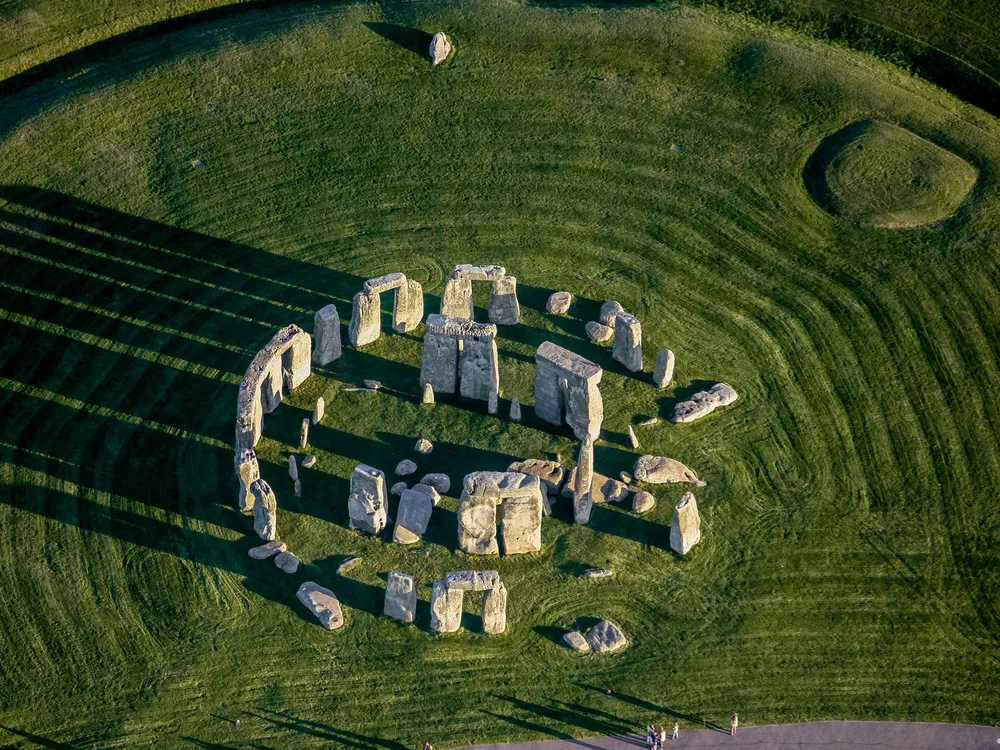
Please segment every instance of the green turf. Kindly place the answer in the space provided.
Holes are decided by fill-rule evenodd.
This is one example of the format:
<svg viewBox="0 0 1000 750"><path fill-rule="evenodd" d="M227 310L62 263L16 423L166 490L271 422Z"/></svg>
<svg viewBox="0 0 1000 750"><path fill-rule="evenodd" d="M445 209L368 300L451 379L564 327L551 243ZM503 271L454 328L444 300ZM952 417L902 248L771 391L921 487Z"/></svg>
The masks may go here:
<svg viewBox="0 0 1000 750"><path fill-rule="evenodd" d="M720 723L736 708L747 724L836 718L995 722L1000 633L998 391L999 123L975 109L865 56L687 10L530 7L488 2L276 8L181 29L7 96L0 114L1 484L0 700L4 742L180 746L413 746L620 732L681 715L683 728ZM515 457L573 456L574 440L530 419L532 351L544 339L563 344L605 366L606 437L596 445L597 469L612 476L634 462L624 430L716 379L733 384L741 400L698 424L640 429L641 450L678 457L702 475L703 542L682 562L668 552L670 509L683 490L656 487L657 509L641 518L620 507L597 508L590 528L570 525L565 501L544 523L542 553L491 560L510 588L509 633L484 638L473 606L459 635L427 632L429 583L446 571L483 562L455 553L454 496L441 502L420 553L347 531L347 475L358 461L390 469L422 434L437 444L420 471L502 469ZM265 422L262 473L279 491L279 533L305 564L293 578L246 558L252 524L233 508L232 443L237 385L249 360L281 324L311 325L313 311L333 300L344 318L364 278L397 269L423 283L432 312L444 277L455 262L502 262L518 279L524 322L500 334L502 386L528 406L523 426L487 417L480 407L458 402L419 406L419 336L390 336L319 371ZM980 179L964 207L944 225L906 231L854 227L818 207L802 179L808 158L830 134L867 117L890 121L971 163ZM643 321L647 368L661 346L678 353L677 384L663 392L621 368L582 332L604 299L618 299ZM560 633L595 616L616 619L633 641L618 657L576 657L558 644ZM326 396L328 416L311 436L318 462L295 499L283 465L316 396ZM293 598L299 582L311 579L335 589L346 605L349 626L334 634L317 627ZM385 573L399 568L417 575L422 609L414 627L379 617ZM451 33L457 53L437 70L415 53L438 27ZM568 318L544 313L546 295L563 288L578 296ZM384 381L386 393L341 392L367 376ZM614 580L583 581L580 569L611 565ZM354 554L365 560L343 577L335 568Z"/></svg>

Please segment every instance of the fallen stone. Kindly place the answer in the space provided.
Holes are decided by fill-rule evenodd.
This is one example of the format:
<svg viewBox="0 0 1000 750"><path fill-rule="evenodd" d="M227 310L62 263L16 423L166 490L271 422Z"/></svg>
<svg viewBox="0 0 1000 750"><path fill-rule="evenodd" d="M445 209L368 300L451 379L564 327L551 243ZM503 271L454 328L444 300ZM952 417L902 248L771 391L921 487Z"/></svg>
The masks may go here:
<svg viewBox="0 0 1000 750"><path fill-rule="evenodd" d="M432 384L428 382L424 384L423 390L422 403L425 404L434 404L435 402L434 390Z"/></svg>
<svg viewBox="0 0 1000 750"><path fill-rule="evenodd" d="M595 569L586 571L582 575L583 578L608 578L613 576L613 572L608 569Z"/></svg>
<svg viewBox="0 0 1000 750"><path fill-rule="evenodd" d="M314 318L314 335L315 343L312 355L313 362L318 365L326 365L338 359L342 355L341 324L337 309L334 304L329 304L317 311Z"/></svg>
<svg viewBox="0 0 1000 750"><path fill-rule="evenodd" d="M612 355L614 359L622 364L627 369L632 372L640 372L643 368L642 338L641 325L638 319L627 313L619 313L615 318L615 341Z"/></svg>
<svg viewBox="0 0 1000 750"><path fill-rule="evenodd" d="M672 550L678 554L684 555L696 544L700 541L700 516L695 497L692 492L687 492L675 506L670 533L670 545Z"/></svg>
<svg viewBox="0 0 1000 750"><path fill-rule="evenodd" d="M451 44L444 32L437 32L432 37L429 48L429 55L432 65L436 66L445 60L451 52Z"/></svg>
<svg viewBox="0 0 1000 750"><path fill-rule="evenodd" d="M529 459L522 461L509 464L508 471L516 472L538 476L540 480L551 493L557 493L562 489L566 474L563 466L558 462L539 459Z"/></svg>
<svg viewBox="0 0 1000 750"><path fill-rule="evenodd" d="M362 558L358 557L353 557L346 560L338 566L337 573L341 575L361 562Z"/></svg>
<svg viewBox="0 0 1000 750"><path fill-rule="evenodd" d="M546 306L547 312L560 315L567 313L572 301L572 297L571 293L564 291L553 292L548 299Z"/></svg>
<svg viewBox="0 0 1000 750"><path fill-rule="evenodd" d="M416 443L414 447L414 450L419 453L426 455L431 453L433 449L432 443L428 440L424 438L420 438Z"/></svg>
<svg viewBox="0 0 1000 750"><path fill-rule="evenodd" d="M592 649L596 652L610 652L618 650L627 645L627 640L619 627L609 620L603 620L593 626L586 637L587 641Z"/></svg>
<svg viewBox="0 0 1000 750"><path fill-rule="evenodd" d="M428 526L434 505L430 496L423 492L408 489L402 491L393 536L393 541L400 544L410 544L420 541Z"/></svg>
<svg viewBox="0 0 1000 750"><path fill-rule="evenodd" d="M298 468L296 458L294 454L290 454L288 457L288 472L289 476L293 481L297 481L299 479Z"/></svg>
<svg viewBox="0 0 1000 750"><path fill-rule="evenodd" d="M580 652L589 652L591 649L590 645L584 635L578 631L573 630L563 634L563 641L572 650Z"/></svg>
<svg viewBox="0 0 1000 750"><path fill-rule="evenodd" d="M417 469L416 463L409 459L404 459L397 464L394 473L399 476L408 476L414 474Z"/></svg>
<svg viewBox="0 0 1000 750"><path fill-rule="evenodd" d="M493 588L500 584L500 573L494 570L461 570L446 573L444 580L450 588L466 591L485 591Z"/></svg>
<svg viewBox="0 0 1000 750"><path fill-rule="evenodd" d="M655 505L655 499L653 495L647 491L643 490L638 490L633 497L632 508L633 512L640 513L645 513L652 509Z"/></svg>
<svg viewBox="0 0 1000 750"><path fill-rule="evenodd" d="M250 486L250 493L254 499L254 529L260 538L266 541L273 541L276 536L276 519L277 513L276 498L273 491L265 480L259 478Z"/></svg>
<svg viewBox="0 0 1000 750"><path fill-rule="evenodd" d="M652 426L657 424L659 421L659 417L651 417L639 423L640 427Z"/></svg>
<svg viewBox="0 0 1000 750"><path fill-rule="evenodd" d="M297 572L300 562L296 555L287 551L283 551L274 557L274 562L275 566L287 574L291 575Z"/></svg>
<svg viewBox="0 0 1000 750"><path fill-rule="evenodd" d="M360 463L352 472L350 483L350 493L348 501L348 508L350 520L349 527L370 534L377 534L385 527L387 520L387 508L385 494L385 482L384 473L380 470Z"/></svg>
<svg viewBox="0 0 1000 750"><path fill-rule="evenodd" d="M520 422L522 418L521 407L519 399L517 396L513 396L511 402L509 415L511 420L516 422Z"/></svg>
<svg viewBox="0 0 1000 750"><path fill-rule="evenodd" d="M585 327L585 332L589 340L595 343L602 343L611 339L614 334L614 328L607 326L590 320Z"/></svg>
<svg viewBox="0 0 1000 750"><path fill-rule="evenodd" d="M633 427L629 425L627 430L629 442L632 449L639 449L639 442L634 431Z"/></svg>
<svg viewBox="0 0 1000 750"><path fill-rule="evenodd" d="M429 485L442 494L446 494L449 492L451 483L448 475L441 473L430 473L425 475L420 481L421 484Z"/></svg>
<svg viewBox="0 0 1000 750"><path fill-rule="evenodd" d="M420 492L426 495L430 498L433 505L437 506L440 501L440 495L434 487L426 484L418 483L410 489L415 492Z"/></svg>
<svg viewBox="0 0 1000 750"><path fill-rule="evenodd" d="M287 544L281 541L272 541L263 545L252 548L248 551L248 555L251 559L260 560L267 560L287 550Z"/></svg>
<svg viewBox="0 0 1000 750"><path fill-rule="evenodd" d="M718 383L708 390L694 394L689 401L678 403L675 407L673 422L678 423L689 423L708 415L716 409L731 404L737 400L738 395L732 387L724 383Z"/></svg>
<svg viewBox="0 0 1000 750"><path fill-rule="evenodd" d="M304 418L301 424L300 432L299 449L304 449L308 443L310 419Z"/></svg>
<svg viewBox="0 0 1000 750"><path fill-rule="evenodd" d="M320 622L325 628L332 631L342 627L345 621L339 601L334 593L330 590L320 586L313 582L309 581L302 584L296 594L299 600Z"/></svg>
<svg viewBox="0 0 1000 750"><path fill-rule="evenodd" d="M317 464L317 457L314 455L307 455L302 462L302 466L305 468L310 468Z"/></svg>
<svg viewBox="0 0 1000 750"><path fill-rule="evenodd" d="M507 590L503 582L498 582L496 586L485 591L482 602L482 622L484 634L500 634L504 632L506 625Z"/></svg>
<svg viewBox="0 0 1000 750"><path fill-rule="evenodd" d="M390 490L390 494L396 496L400 495L402 491L408 488L407 483L402 481L394 484Z"/></svg>
<svg viewBox="0 0 1000 750"><path fill-rule="evenodd" d="M613 328L615 319L619 314L624 312L624 309L620 303L616 301L609 301L602 304L599 316L599 321L602 325Z"/></svg>
<svg viewBox="0 0 1000 750"><path fill-rule="evenodd" d="M386 616L411 624L415 620L416 602L416 590L413 576L402 572L392 571L388 575L383 612Z"/></svg>
<svg viewBox="0 0 1000 750"><path fill-rule="evenodd" d="M655 456L647 454L640 457L636 462L633 473L636 481L654 484L681 483L691 483L697 486L705 486L706 483L702 481L697 477L696 473L677 460L662 456Z"/></svg>
<svg viewBox="0 0 1000 750"><path fill-rule="evenodd" d="M367 379L363 379L363 384L367 389L374 390L378 390L382 388L382 383L377 380Z"/></svg>
<svg viewBox="0 0 1000 750"><path fill-rule="evenodd" d="M657 387L662 388L669 384L673 377L675 366L675 357L673 352L668 349L661 349L657 354L653 375L653 382Z"/></svg>

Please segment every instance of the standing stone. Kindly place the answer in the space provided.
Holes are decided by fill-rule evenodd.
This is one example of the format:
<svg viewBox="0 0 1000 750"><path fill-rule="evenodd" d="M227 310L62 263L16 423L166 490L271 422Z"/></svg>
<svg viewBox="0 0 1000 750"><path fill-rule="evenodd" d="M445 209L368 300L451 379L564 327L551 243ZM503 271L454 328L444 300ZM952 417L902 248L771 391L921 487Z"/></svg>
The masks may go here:
<svg viewBox="0 0 1000 750"><path fill-rule="evenodd" d="M494 485L485 489L479 488L467 476L456 513L458 521L458 545L461 550L469 554L490 555L499 553L497 538L496 507L500 500L498 488Z"/></svg>
<svg viewBox="0 0 1000 750"><path fill-rule="evenodd" d="M609 301L602 304L599 315L599 322L603 325L614 328L617 315L624 312L622 305L616 301Z"/></svg>
<svg viewBox="0 0 1000 750"><path fill-rule="evenodd" d="M619 313L615 319L615 339L613 351L613 358L621 363L629 370L633 372L640 372L643 366L641 325L637 318L627 313Z"/></svg>
<svg viewBox="0 0 1000 750"><path fill-rule="evenodd" d="M431 617L430 626L432 630L439 632L454 632L458 630L461 624L462 606L464 594L462 590L450 588L444 579L440 579L433 582L431 601Z"/></svg>
<svg viewBox="0 0 1000 750"><path fill-rule="evenodd" d="M289 476L292 481L297 481L299 478L298 468L296 458L294 454L290 454L288 458L288 472Z"/></svg>
<svg viewBox="0 0 1000 750"><path fill-rule="evenodd" d="M350 519L349 527L370 534L377 534L385 527L387 516L385 492L385 479L382 471L360 463L352 472L348 507Z"/></svg>
<svg viewBox="0 0 1000 750"><path fill-rule="evenodd" d="M482 607L482 620L484 632L488 634L502 634L506 627L507 591L505 585L500 581L494 588L486 590L483 596Z"/></svg>
<svg viewBox="0 0 1000 750"><path fill-rule="evenodd" d="M675 355L671 350L667 349L658 350L653 376L653 382L657 387L662 388L666 386L672 381L675 365Z"/></svg>
<svg viewBox="0 0 1000 750"><path fill-rule="evenodd" d="M410 544L420 541L428 526L432 513L434 505L430 496L423 492L405 488L401 493L396 522L394 529L393 541L400 544Z"/></svg>
<svg viewBox="0 0 1000 750"><path fill-rule="evenodd" d="M434 389L431 383L429 382L424 384L423 389L422 403L424 404L431 405L435 403Z"/></svg>
<svg viewBox="0 0 1000 750"><path fill-rule="evenodd" d="M523 496L508 497L502 501L502 514L501 535L504 554L513 554L533 552L541 549L541 521L543 513L543 494L538 476L526 475L521 489L527 489L530 494Z"/></svg>
<svg viewBox="0 0 1000 750"><path fill-rule="evenodd" d="M432 37L429 47L428 55L434 67L445 60L451 52L451 44L444 32L437 32Z"/></svg>
<svg viewBox="0 0 1000 750"><path fill-rule="evenodd" d="M325 401L322 396L317 398L312 417L312 424L315 425L320 423L325 413Z"/></svg>
<svg viewBox="0 0 1000 750"><path fill-rule="evenodd" d="M588 524L593 506L591 490L594 475L593 466L593 438L587 434L582 441L576 467L573 497L574 522L580 524Z"/></svg>
<svg viewBox="0 0 1000 750"><path fill-rule="evenodd" d="M423 292L421 284L411 279L406 279L395 291L392 328L397 332L404 333L412 331L419 327L423 318L424 311Z"/></svg>
<svg viewBox="0 0 1000 750"><path fill-rule="evenodd" d="M628 427L628 435L630 446L634 449L639 449L639 443L634 430L630 424Z"/></svg>
<svg viewBox="0 0 1000 750"><path fill-rule="evenodd" d="M276 524L277 508L275 494L266 481L258 478L250 487L250 492L253 496L254 500L253 506L254 510L254 529L260 538L266 541L273 541L276 537Z"/></svg>
<svg viewBox="0 0 1000 750"><path fill-rule="evenodd" d="M475 335L467 337L464 342L461 360L460 392L463 397L487 401L491 393L499 391L498 352L494 334L487 333L482 336Z"/></svg>
<svg viewBox="0 0 1000 750"><path fill-rule="evenodd" d="M561 315L567 313L572 301L572 294L565 291L560 291L552 293L547 301L546 308L547 312L554 314Z"/></svg>
<svg viewBox="0 0 1000 750"><path fill-rule="evenodd" d="M691 483L697 486L705 486L705 482L699 479L696 473L677 460L663 456L655 456L647 454L637 459L633 472L636 481L654 484L681 483Z"/></svg>
<svg viewBox="0 0 1000 750"><path fill-rule="evenodd" d="M473 320L473 302L471 280L464 278L455 278L450 276L446 279L440 307L440 314L468 320Z"/></svg>
<svg viewBox="0 0 1000 750"><path fill-rule="evenodd" d="M335 305L329 304L317 311L314 318L314 334L315 343L312 355L313 362L318 365L326 365L340 358L342 354L341 327L339 315Z"/></svg>
<svg viewBox="0 0 1000 750"><path fill-rule="evenodd" d="M298 590L296 595L299 600L309 611L313 613L325 628L332 631L343 626L345 621L339 601L334 593L330 590L320 586L313 582L309 581L302 584Z"/></svg>
<svg viewBox="0 0 1000 750"><path fill-rule="evenodd" d="M296 497L301 497L302 491L302 485L300 479L295 479L293 483L293 492Z"/></svg>
<svg viewBox="0 0 1000 750"><path fill-rule="evenodd" d="M520 422L522 418L521 407L518 396L513 396L510 407L510 419L516 422Z"/></svg>
<svg viewBox="0 0 1000 750"><path fill-rule="evenodd" d="M415 619L416 601L416 590L413 576L402 572L393 571L388 574L383 613L387 616L411 624Z"/></svg>
<svg viewBox="0 0 1000 750"><path fill-rule="evenodd" d="M355 347L360 347L378 340L381 334L381 315L380 294L376 291L370 292L359 292L354 296L352 306L352 317L349 327L348 336L350 344Z"/></svg>
<svg viewBox="0 0 1000 750"><path fill-rule="evenodd" d="M670 548L679 555L685 555L700 539L700 516L695 497L692 492L687 492L675 506L670 532Z"/></svg>
<svg viewBox="0 0 1000 750"><path fill-rule="evenodd" d="M498 410L498 394L496 390L491 390L489 394L488 403L488 413L492 415L497 414Z"/></svg>
<svg viewBox="0 0 1000 750"><path fill-rule="evenodd" d="M535 414L542 419L557 425L565 423L571 427L579 439L588 434L596 438L599 434L603 418L603 400L598 386L604 371L594 363L551 342L543 342L536 351L535 398Z"/></svg>
<svg viewBox="0 0 1000 750"><path fill-rule="evenodd" d="M427 329L424 337L420 378L421 385L432 387L432 399L434 393L442 393L455 394L458 384L458 365L459 341L456 337L447 335L438 335L433 332L432 323L437 316L430 315L427 321Z"/></svg>
<svg viewBox="0 0 1000 750"><path fill-rule="evenodd" d="M497 325L513 326L519 324L520 316L520 308L516 292L517 282L516 278L512 276L505 276L492 282L488 305L488 315L491 322Z"/></svg>
<svg viewBox="0 0 1000 750"><path fill-rule="evenodd" d="M259 464L254 449L247 448L237 452L234 461L237 475L239 479L238 508L243 511L252 511L254 506L254 495L248 491L252 484L260 478Z"/></svg>
<svg viewBox="0 0 1000 750"><path fill-rule="evenodd" d="M300 432L299 449L303 449L307 446L308 442L310 420L307 418L303 418L301 425Z"/></svg>

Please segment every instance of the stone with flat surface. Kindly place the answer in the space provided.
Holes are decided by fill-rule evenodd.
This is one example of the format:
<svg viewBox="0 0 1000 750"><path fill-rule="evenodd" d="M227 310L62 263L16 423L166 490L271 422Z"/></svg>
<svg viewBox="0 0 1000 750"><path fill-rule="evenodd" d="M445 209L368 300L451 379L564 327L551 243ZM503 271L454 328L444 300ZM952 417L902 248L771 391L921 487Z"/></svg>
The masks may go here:
<svg viewBox="0 0 1000 750"><path fill-rule="evenodd" d="M322 626L329 630L335 630L343 626L345 621L339 600L333 592L311 581L307 581L301 585L296 594L300 602L318 619Z"/></svg>
<svg viewBox="0 0 1000 750"><path fill-rule="evenodd" d="M633 472L634 479L638 482L643 482L653 484L682 483L689 483L699 486L705 486L706 483L700 480L695 472L677 460L667 457L644 454L636 462Z"/></svg>

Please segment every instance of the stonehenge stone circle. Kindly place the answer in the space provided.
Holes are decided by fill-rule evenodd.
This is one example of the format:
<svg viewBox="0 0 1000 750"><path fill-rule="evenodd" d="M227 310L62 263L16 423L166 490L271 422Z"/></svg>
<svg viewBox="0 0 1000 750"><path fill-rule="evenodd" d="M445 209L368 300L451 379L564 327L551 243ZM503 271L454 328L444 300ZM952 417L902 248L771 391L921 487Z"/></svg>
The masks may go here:
<svg viewBox="0 0 1000 750"><path fill-rule="evenodd" d="M660 388L664 388L672 381L675 367L675 354L669 349L663 349L658 351L653 375L653 381L656 386Z"/></svg>
<svg viewBox="0 0 1000 750"><path fill-rule="evenodd" d="M633 474L636 481L654 484L681 483L691 483L697 486L705 486L706 483L700 480L694 471L690 469L680 462L671 458L646 454L640 457L635 464Z"/></svg>
<svg viewBox="0 0 1000 750"><path fill-rule="evenodd" d="M507 591L497 571L478 571L467 570L448 572L444 578L435 581L432 588L431 611L431 629L440 632L454 632L460 628L463 601L465 592L483 592L482 607L483 631L488 634L498 634L504 632L506 625Z"/></svg>
<svg viewBox="0 0 1000 750"><path fill-rule="evenodd" d="M349 527L370 534L377 534L386 526L387 510L385 492L385 479L382 471L360 463L352 472L348 508L350 518Z"/></svg>
<svg viewBox="0 0 1000 750"><path fill-rule="evenodd" d="M570 649L580 652L588 652L592 649L586 638L578 630L572 630L564 634L563 640Z"/></svg>
<svg viewBox="0 0 1000 750"><path fill-rule="evenodd" d="M587 434L582 440L576 467L574 469L575 474L573 480L573 508L574 522L578 524L588 524L593 506L593 500L591 491L594 476L593 465L593 438Z"/></svg>
<svg viewBox="0 0 1000 750"><path fill-rule="evenodd" d="M290 575L297 572L300 562L296 555L287 551L282 551L274 557L274 563L277 568Z"/></svg>
<svg viewBox="0 0 1000 750"><path fill-rule="evenodd" d="M410 544L420 541L430 521L434 505L432 498L427 493L411 489L404 489L401 494L393 537L394 542L402 544Z"/></svg>
<svg viewBox="0 0 1000 750"><path fill-rule="evenodd" d="M388 574L388 580L385 595L383 613L387 616L411 624L415 619L416 605L416 588L413 576L402 572L393 571Z"/></svg>
<svg viewBox="0 0 1000 750"><path fill-rule="evenodd" d="M618 314L615 318L615 338L613 350L613 358L622 364L629 370L633 372L640 372L643 367L642 342L641 325L637 318L625 312Z"/></svg>
<svg viewBox="0 0 1000 750"><path fill-rule="evenodd" d="M501 536L505 555L536 551L541 548L541 521L543 510L542 490L537 476L513 472L483 472L470 473L465 478L457 512L458 522L458 545L461 550L470 554L499 554L497 535L497 506L502 507Z"/></svg>
<svg viewBox="0 0 1000 750"><path fill-rule="evenodd" d="M451 482L447 474L439 473L430 473L425 475L421 478L420 483L431 486L439 492L446 495L450 490Z"/></svg>
<svg viewBox="0 0 1000 750"><path fill-rule="evenodd" d="M432 66L436 66L445 60L451 52L451 44L444 32L437 32L432 37L429 47L428 53Z"/></svg>
<svg viewBox="0 0 1000 750"><path fill-rule="evenodd" d="M614 329L608 326L593 321L586 323L585 330L586 334L589 340L595 343L602 343L611 339L614 335Z"/></svg>
<svg viewBox="0 0 1000 750"><path fill-rule="evenodd" d="M542 419L556 425L569 424L578 440L587 435L597 438L600 433L604 413L599 384L604 371L596 364L551 342L545 341L536 350L535 399L535 414Z"/></svg>
<svg viewBox="0 0 1000 750"><path fill-rule="evenodd" d="M397 464L394 473L398 476L408 476L413 474L417 471L417 466L415 462L409 459L404 459Z"/></svg>
<svg viewBox="0 0 1000 750"><path fill-rule="evenodd" d="M511 401L509 414L511 421L520 422L522 418L521 405L518 397L514 396Z"/></svg>
<svg viewBox="0 0 1000 750"><path fill-rule="evenodd" d="M624 309L620 303L616 301L609 301L602 304L599 315L599 323L613 329L615 325L615 319L619 314L624 312Z"/></svg>
<svg viewBox="0 0 1000 750"><path fill-rule="evenodd" d="M260 538L266 541L273 541L276 536L276 521L277 511L276 498L273 491L266 481L258 478L250 487L250 493L253 497L254 523L254 529Z"/></svg>
<svg viewBox="0 0 1000 750"><path fill-rule="evenodd" d="M708 390L694 394L689 401L678 403L675 407L674 415L672 421L676 423L689 423L708 415L716 409L731 404L737 400L738 395L732 387L724 383L717 383Z"/></svg>
<svg viewBox="0 0 1000 750"><path fill-rule="evenodd" d="M334 593L330 590L320 586L314 582L309 581L302 584L299 588L296 595L299 600L321 623L327 630L335 630L343 626L345 621L339 601Z"/></svg>
<svg viewBox="0 0 1000 750"><path fill-rule="evenodd" d="M365 281L363 290L354 296L352 304L352 315L348 334L350 345L360 347L375 341L381 336L381 294L394 289L394 299L392 327L397 332L404 333L414 330L420 325L424 311L422 285L398 272L394 272Z"/></svg>
<svg viewBox="0 0 1000 750"><path fill-rule="evenodd" d="M255 447L261 436L263 415L272 412L281 403L285 389L292 390L306 380L311 373L312 338L296 325L289 325L279 330L250 363L239 389L237 409L235 449L238 454L244 450Z"/></svg>
<svg viewBox="0 0 1000 750"><path fill-rule="evenodd" d="M460 628L463 599L463 590L450 588L444 579L435 580L432 587L431 608L431 617L430 626L432 630L439 632L455 632Z"/></svg>
<svg viewBox="0 0 1000 750"><path fill-rule="evenodd" d="M509 465L508 471L517 472L538 476L540 480L550 494L558 493L562 489L566 474L563 466L559 462L537 459L529 459L524 461L514 462Z"/></svg>
<svg viewBox="0 0 1000 750"><path fill-rule="evenodd" d="M610 652L619 650L627 645L627 640L619 627L609 620L602 620L591 628L586 637L588 643L594 652Z"/></svg>
<svg viewBox="0 0 1000 750"><path fill-rule="evenodd" d="M315 313L313 334L315 342L312 357L314 363L321 366L326 365L342 357L341 325L338 312L335 304L328 304Z"/></svg>
<svg viewBox="0 0 1000 750"><path fill-rule="evenodd" d="M238 508L243 511L252 511L254 506L254 496L249 490L251 485L260 478L259 464L255 452L251 447L236 451L234 462L239 483Z"/></svg>
<svg viewBox="0 0 1000 750"><path fill-rule="evenodd" d="M632 511L638 513L645 513L652 509L655 505L655 499L653 495L647 491L643 490L637 490L633 496Z"/></svg>
<svg viewBox="0 0 1000 750"><path fill-rule="evenodd" d="M487 401L491 392L499 392L499 372L496 340L496 326L492 324L482 324L445 315L432 315L427 317L423 348L420 378L421 386L431 385L435 393L455 393L458 389L462 396ZM460 365L459 358L460 341L462 353Z"/></svg>
<svg viewBox="0 0 1000 750"><path fill-rule="evenodd" d="M312 417L312 424L314 425L320 423L325 413L325 401L322 396L317 398Z"/></svg>
<svg viewBox="0 0 1000 750"><path fill-rule="evenodd" d="M571 293L564 291L557 291L550 295L547 301L546 308L547 312L560 315L567 313L573 298Z"/></svg>
<svg viewBox="0 0 1000 750"><path fill-rule="evenodd" d="M251 559L260 560L268 560L287 550L287 544L281 541L271 541L262 545L252 548L248 551L248 555Z"/></svg>
<svg viewBox="0 0 1000 750"><path fill-rule="evenodd" d="M505 276L494 281L491 286L488 307L488 316L490 321L497 325L511 326L519 324L520 319L520 308L516 292L517 286L517 279L512 276Z"/></svg>
<svg viewBox="0 0 1000 750"><path fill-rule="evenodd" d="M680 500L675 507L670 532L670 548L679 555L685 555L700 539L700 516L695 497L692 492L687 492Z"/></svg>

